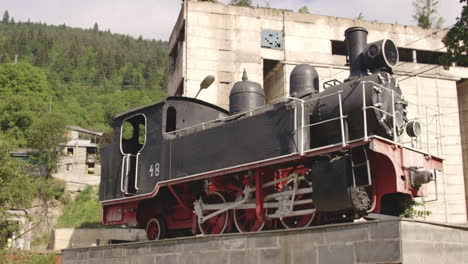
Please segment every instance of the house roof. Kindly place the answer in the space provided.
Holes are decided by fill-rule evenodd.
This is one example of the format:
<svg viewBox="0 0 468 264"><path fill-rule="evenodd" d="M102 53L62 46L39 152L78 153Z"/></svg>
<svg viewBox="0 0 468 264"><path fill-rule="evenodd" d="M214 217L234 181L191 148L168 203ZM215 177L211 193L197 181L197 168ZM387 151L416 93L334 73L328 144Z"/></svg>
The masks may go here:
<svg viewBox="0 0 468 264"><path fill-rule="evenodd" d="M97 136L102 136L103 134L103 132L97 132L90 130L86 129L76 126L71 125L67 125L67 128L74 131L85 133Z"/></svg>

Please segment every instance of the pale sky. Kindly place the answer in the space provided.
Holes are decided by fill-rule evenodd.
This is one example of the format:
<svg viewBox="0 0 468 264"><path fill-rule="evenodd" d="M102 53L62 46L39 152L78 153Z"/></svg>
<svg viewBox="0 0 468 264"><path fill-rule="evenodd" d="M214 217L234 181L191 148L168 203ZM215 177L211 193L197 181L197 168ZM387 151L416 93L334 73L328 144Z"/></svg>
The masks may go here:
<svg viewBox="0 0 468 264"><path fill-rule="evenodd" d="M97 22L101 30L110 29L112 33L128 34L135 37L142 35L144 38L168 40L170 34L179 12L181 4L181 0L0 0L0 16L6 9L16 21L23 21L40 22L57 25L64 24L71 27L90 28ZM362 11L365 20L376 20L386 23L397 23L407 25L416 25L412 18L413 10L412 4L413 0L281 0L270 0L270 6L274 8L290 9L295 11L302 6L307 5L311 13L350 18L354 18ZM458 0L439 0L439 13L445 20L444 27L454 24L456 17L460 15L462 6ZM254 0L254 5L265 6L266 0ZM219 2L228 3L230 0L222 0Z"/></svg>

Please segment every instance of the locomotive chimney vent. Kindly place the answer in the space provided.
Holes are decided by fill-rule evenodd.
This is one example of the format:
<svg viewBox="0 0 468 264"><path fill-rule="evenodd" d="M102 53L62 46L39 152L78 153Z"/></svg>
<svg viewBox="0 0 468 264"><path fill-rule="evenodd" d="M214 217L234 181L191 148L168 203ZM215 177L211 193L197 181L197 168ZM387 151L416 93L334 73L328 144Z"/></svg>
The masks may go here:
<svg viewBox="0 0 468 264"><path fill-rule="evenodd" d="M363 59L363 52L367 45L367 38L368 32L365 28L361 27L350 27L345 32L345 42L348 53L348 61L350 68L350 75L348 80L356 78L360 76L367 75L367 67Z"/></svg>

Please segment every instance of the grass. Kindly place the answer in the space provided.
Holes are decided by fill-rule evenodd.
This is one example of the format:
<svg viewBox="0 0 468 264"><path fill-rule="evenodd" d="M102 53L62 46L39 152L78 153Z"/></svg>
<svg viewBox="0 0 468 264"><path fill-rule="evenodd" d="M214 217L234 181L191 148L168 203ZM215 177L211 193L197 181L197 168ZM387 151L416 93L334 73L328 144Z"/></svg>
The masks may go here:
<svg viewBox="0 0 468 264"><path fill-rule="evenodd" d="M101 223L101 206L98 199L97 188L88 187L84 190L76 197L75 201L69 204L64 208L62 216L58 220L56 228L102 228L106 227Z"/></svg>
<svg viewBox="0 0 468 264"><path fill-rule="evenodd" d="M46 248L48 247L50 239L50 233L47 233L35 239L31 242L31 248L40 248L38 247Z"/></svg>
<svg viewBox="0 0 468 264"><path fill-rule="evenodd" d="M0 264L18 264L22 263L35 264L48 264L57 263L58 254L48 253L36 253L31 251L11 250L0 250Z"/></svg>

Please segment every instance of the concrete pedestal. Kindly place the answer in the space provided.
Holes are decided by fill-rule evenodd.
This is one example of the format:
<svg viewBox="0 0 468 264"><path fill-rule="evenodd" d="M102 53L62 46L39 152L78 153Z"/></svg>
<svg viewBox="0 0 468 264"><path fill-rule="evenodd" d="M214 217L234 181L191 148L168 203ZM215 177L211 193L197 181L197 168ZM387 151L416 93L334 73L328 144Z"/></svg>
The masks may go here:
<svg viewBox="0 0 468 264"><path fill-rule="evenodd" d="M62 260L64 264L76 264L81 263L92 264L96 263L103 264L111 263L120 264L146 263L151 264L167 263L182 264L208 264L213 263L231 264L244 263L269 264L284 263L299 264L306 263L310 264L319 263L335 264L396 263L426 264L431 263L468 263L468 227L454 226L423 222L396 219L395 220L360 222L345 224L321 226L292 230L270 231L252 234L229 234L218 236L202 236L106 246L63 250Z"/></svg>

